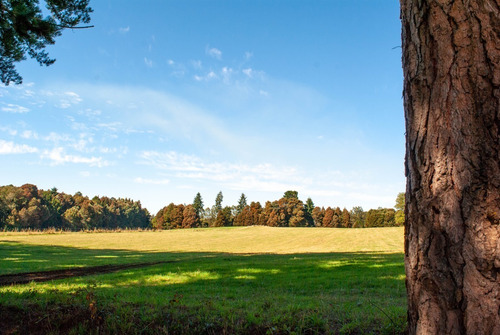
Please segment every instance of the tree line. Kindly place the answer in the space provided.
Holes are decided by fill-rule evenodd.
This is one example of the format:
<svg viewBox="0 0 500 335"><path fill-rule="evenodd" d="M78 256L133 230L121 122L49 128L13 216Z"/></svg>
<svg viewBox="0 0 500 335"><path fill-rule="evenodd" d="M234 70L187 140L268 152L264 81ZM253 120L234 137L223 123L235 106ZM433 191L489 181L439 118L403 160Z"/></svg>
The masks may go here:
<svg viewBox="0 0 500 335"><path fill-rule="evenodd" d="M58 192L56 188L42 190L31 184L26 184L19 187L9 185L0 187L0 230L20 230L27 229L42 230L51 228L75 231L97 229L147 228L160 229L262 225L274 227L324 227L347 228L399 226L404 223L404 192L398 195L395 208L385 208L371 209L365 212L360 206L350 209L335 207L316 207L310 197L305 203L300 200L296 191L286 191L281 199L267 202L263 206L258 202L247 203L247 197L242 193L237 206L223 206L223 192L218 193L213 206L205 208L201 194L197 193L192 204L170 204L164 207L153 216L137 201L122 198L96 197L91 199L78 192L73 195Z"/></svg>
<svg viewBox="0 0 500 335"><path fill-rule="evenodd" d="M160 210L152 219L152 227L156 229L168 229L202 227L241 226L260 225L275 227L324 227L347 228L400 226L404 224L404 192L397 195L395 208L385 208L371 209L365 212L360 206L354 207L350 210L333 207L316 207L310 197L305 203L298 199L298 191L286 191L281 199L273 201L267 201L263 207L259 202L247 203L247 198L243 192L236 206L222 206L223 194L219 192L212 207L205 208L200 193L195 196L193 203L188 205L171 203Z"/></svg>
<svg viewBox="0 0 500 335"><path fill-rule="evenodd" d="M130 228L149 228L151 217L147 209L141 207L141 203L130 199L101 197L95 197L91 199L78 192L73 195L58 192L56 188L49 190L39 190L35 185L27 184L18 187L10 185L0 187L0 229L7 230L38 229L42 230L51 228L69 230L107 229Z"/></svg>

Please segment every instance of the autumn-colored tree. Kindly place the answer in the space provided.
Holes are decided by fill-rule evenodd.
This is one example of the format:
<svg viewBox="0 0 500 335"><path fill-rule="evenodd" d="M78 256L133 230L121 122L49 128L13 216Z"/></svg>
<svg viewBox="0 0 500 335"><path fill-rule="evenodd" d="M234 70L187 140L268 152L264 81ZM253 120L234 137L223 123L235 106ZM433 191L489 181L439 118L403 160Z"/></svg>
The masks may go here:
<svg viewBox="0 0 500 335"><path fill-rule="evenodd" d="M273 227L286 227L285 214L278 201L267 201L262 213L264 219L265 225Z"/></svg>
<svg viewBox="0 0 500 335"><path fill-rule="evenodd" d="M312 212L312 217L314 224L314 226L319 227L323 226L323 222L325 213L325 208L315 207Z"/></svg>
<svg viewBox="0 0 500 335"><path fill-rule="evenodd" d="M303 202L298 199L294 198L284 198L285 201L283 201L286 215L286 219L288 223L287 226L292 227L302 227L307 226L306 214L306 210Z"/></svg>
<svg viewBox="0 0 500 335"><path fill-rule="evenodd" d="M325 227L333 227L334 211L331 207L327 207L327 208L324 213L323 217L322 226Z"/></svg>
<svg viewBox="0 0 500 335"><path fill-rule="evenodd" d="M226 206L221 210L220 210L214 223L214 227L232 226L233 224L233 220L232 211L231 207Z"/></svg>
<svg viewBox="0 0 500 335"><path fill-rule="evenodd" d="M251 204L244 207L241 213L236 216L234 220L234 225L237 226L266 225L266 219L262 213L263 211L261 204L258 202L251 202Z"/></svg>
<svg viewBox="0 0 500 335"><path fill-rule="evenodd" d="M200 219L193 205L188 205L184 207L183 216L182 228L195 228L200 226Z"/></svg>
<svg viewBox="0 0 500 335"><path fill-rule="evenodd" d="M351 226L350 213L345 207L342 211L342 227L346 228L350 228Z"/></svg>
<svg viewBox="0 0 500 335"><path fill-rule="evenodd" d="M331 225L333 227L338 228L343 226L342 217L342 212L339 206L334 209L334 212Z"/></svg>
<svg viewBox="0 0 500 335"><path fill-rule="evenodd" d="M157 229L169 229L182 228L183 226L184 214L184 205L175 205L174 203L170 203L169 205L161 209L156 215L153 220L153 226Z"/></svg>

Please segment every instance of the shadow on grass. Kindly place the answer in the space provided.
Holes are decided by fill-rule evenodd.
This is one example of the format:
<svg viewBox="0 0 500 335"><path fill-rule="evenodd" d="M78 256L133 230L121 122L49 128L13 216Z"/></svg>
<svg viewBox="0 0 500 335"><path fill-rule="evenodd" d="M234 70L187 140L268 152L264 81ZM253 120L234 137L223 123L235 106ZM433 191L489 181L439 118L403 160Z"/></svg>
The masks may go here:
<svg viewBox="0 0 500 335"><path fill-rule="evenodd" d="M245 255L218 253L166 253L103 249L97 250L55 246L42 246L0 242L0 268L3 273L10 273L58 269L79 266L89 266L166 261L173 262L137 268L131 268L112 273L71 278L43 283L5 287L1 289L0 304L19 309L15 313L37 321L32 314L39 310L40 318L47 314L53 314L52 305L64 310L71 306L80 306L84 316L74 326L87 330L99 327L110 332L141 333L284 333L404 333L406 306L404 282L403 254L357 253L320 253L280 255L274 254L259 254ZM59 317L53 316L50 327L63 332L61 319L65 313L59 312ZM48 329L47 320L40 322Z"/></svg>

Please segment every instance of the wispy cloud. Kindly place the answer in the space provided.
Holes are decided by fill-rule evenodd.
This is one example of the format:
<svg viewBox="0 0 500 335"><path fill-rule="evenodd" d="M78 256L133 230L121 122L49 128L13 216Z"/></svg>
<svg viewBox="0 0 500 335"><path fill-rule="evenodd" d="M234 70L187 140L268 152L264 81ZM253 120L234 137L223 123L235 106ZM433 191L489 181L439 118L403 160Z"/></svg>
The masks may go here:
<svg viewBox="0 0 500 335"><path fill-rule="evenodd" d="M144 62L147 67L152 68L153 66L153 61L149 59L146 57L144 57Z"/></svg>
<svg viewBox="0 0 500 335"><path fill-rule="evenodd" d="M248 69L243 69L242 72L247 76L251 78L252 78L253 70L250 68L246 68Z"/></svg>
<svg viewBox="0 0 500 335"><path fill-rule="evenodd" d="M357 173L347 174L339 171L329 170L314 173L295 166L277 165L268 163L252 164L207 160L195 155L189 155L173 151L164 152L152 151L143 151L140 155L142 164L151 166L158 170L158 174L167 174L171 180L184 185L202 185L211 184L216 185L219 189L243 192L271 193L278 196L287 190L297 190L302 197L312 197L321 203L333 206L342 206L351 207L362 203L371 207L377 207L384 203L391 204L395 193L399 185L381 185L374 181L368 181ZM267 195L264 200L274 200Z"/></svg>
<svg viewBox="0 0 500 335"><path fill-rule="evenodd" d="M144 184L161 185L165 185L170 183L170 180L166 179L151 179L139 177L138 177L134 179L134 182L140 184Z"/></svg>
<svg viewBox="0 0 500 335"><path fill-rule="evenodd" d="M104 119L104 113L108 122L95 122L91 124L91 128L95 132L105 130L109 132L148 133L166 134L170 138L183 143L197 144L205 146L210 142L223 149L236 148L240 140L225 124L223 120L214 116L210 110L206 110L191 102L165 92L134 87L112 86L101 85L97 87L93 85L79 85L76 90L86 98L92 99L92 103L101 106L102 114L100 118Z"/></svg>
<svg viewBox="0 0 500 335"><path fill-rule="evenodd" d="M46 150L42 153L41 158L50 160L52 165L61 165L67 163L82 164L86 164L90 166L101 167L108 166L110 163L102 159L102 157L85 157L83 156L66 154L64 147L57 147L50 150Z"/></svg>
<svg viewBox="0 0 500 335"><path fill-rule="evenodd" d="M215 59L220 60L222 59L222 51L214 47L215 48L211 48L207 47L206 50L206 54Z"/></svg>
<svg viewBox="0 0 500 335"><path fill-rule="evenodd" d="M22 138L27 139L35 139L35 140L39 138L38 134L36 132L29 130L24 130L20 135Z"/></svg>
<svg viewBox="0 0 500 335"><path fill-rule="evenodd" d="M120 33L125 34L129 32L130 31L130 27L128 26L126 27L120 27L119 30Z"/></svg>
<svg viewBox="0 0 500 335"><path fill-rule="evenodd" d="M34 153L38 152L38 149L34 147L24 144L14 144L16 143L10 141L0 140L0 154L19 154Z"/></svg>
<svg viewBox="0 0 500 335"><path fill-rule="evenodd" d="M194 75L194 79L197 81L209 81L215 79L219 78L218 77L216 73L212 71L211 71L204 75Z"/></svg>
<svg viewBox="0 0 500 335"><path fill-rule="evenodd" d="M201 60L193 60L192 59L191 64L194 69L202 69L202 64Z"/></svg>
<svg viewBox="0 0 500 335"><path fill-rule="evenodd" d="M6 133L11 136L14 136L18 134L18 132L17 130L10 127L8 127L0 126L0 131Z"/></svg>
<svg viewBox="0 0 500 335"><path fill-rule="evenodd" d="M3 112L20 114L29 112L30 110L30 109L23 106L18 105L14 104L7 104L7 105L1 108L1 109Z"/></svg>
<svg viewBox="0 0 500 335"><path fill-rule="evenodd" d="M177 178L191 180L217 182L223 187L235 190L251 190L271 192L280 192L289 188L297 188L304 183L303 178L294 167L290 167L282 166L278 167L271 164L261 164L253 165L222 162L207 162L194 155L187 155L173 151L167 152L145 151L141 153L142 163L147 165L151 165L160 170L169 171Z"/></svg>
<svg viewBox="0 0 500 335"><path fill-rule="evenodd" d="M77 93L73 92L65 92L60 99L58 107L64 109L66 109L83 101L82 100L82 99Z"/></svg>

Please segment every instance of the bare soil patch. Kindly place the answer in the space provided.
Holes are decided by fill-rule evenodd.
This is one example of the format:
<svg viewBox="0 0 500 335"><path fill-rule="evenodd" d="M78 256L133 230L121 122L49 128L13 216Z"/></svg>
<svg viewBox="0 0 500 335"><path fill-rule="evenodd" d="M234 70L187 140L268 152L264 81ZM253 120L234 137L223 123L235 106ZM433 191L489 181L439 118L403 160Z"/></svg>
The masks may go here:
<svg viewBox="0 0 500 335"><path fill-rule="evenodd" d="M126 269L146 267L161 264L172 263L177 262L174 260L170 260L166 261L162 261L139 263L112 265L107 265L88 267L71 268L62 270L55 270L34 272L0 275L0 286L6 286L20 284L24 284L32 282L41 282L66 278L108 273L120 271Z"/></svg>

